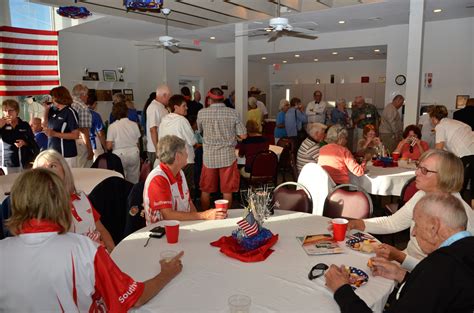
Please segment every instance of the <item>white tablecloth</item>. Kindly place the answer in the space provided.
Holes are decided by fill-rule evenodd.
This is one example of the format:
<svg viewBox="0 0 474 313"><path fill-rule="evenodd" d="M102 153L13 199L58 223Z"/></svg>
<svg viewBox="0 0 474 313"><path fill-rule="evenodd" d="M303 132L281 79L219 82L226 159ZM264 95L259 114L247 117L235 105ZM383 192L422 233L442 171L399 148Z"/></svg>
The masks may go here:
<svg viewBox="0 0 474 313"><path fill-rule="evenodd" d="M283 149L284 148L276 145L269 145L269 150L274 152L277 156L279 160L279 158L281 153ZM236 152L237 160L238 165L245 165L246 160L245 157L239 157L238 152L240 151L237 149L234 151Z"/></svg>
<svg viewBox="0 0 474 313"><path fill-rule="evenodd" d="M368 283L355 291L377 312L381 312L384 304L394 285L392 281L378 277L373 277L366 265L369 255L357 252L344 247L345 253L337 255L308 256L295 237L310 234L327 232L327 218L299 212L279 211L265 223L266 227L279 236L279 240L273 247L275 251L265 261L256 263L244 263L226 256L209 243L231 233L237 227L236 222L241 218L242 210L230 210L228 220L182 222L180 230L179 242L173 245L167 244L165 236L161 239L151 239L147 247L143 247L149 234L146 230L157 225L150 226L126 237L113 251L112 257L121 269L137 280L142 281L148 279L160 271L159 259L160 251L167 250L184 251L183 262L183 271L155 297L136 311L141 312L228 312L227 298L234 294L247 294L252 298L251 312L339 312L339 307L333 299L333 293L326 288L324 278L319 278L314 281L308 279L309 270L319 262L351 265L366 271L370 277Z"/></svg>
<svg viewBox="0 0 474 313"><path fill-rule="evenodd" d="M87 194L89 194L95 186L105 179L112 176L123 177L120 173L111 170L98 168L73 168L71 169L74 179L75 185L77 190L83 191ZM0 198L3 200L5 197L5 192L9 192L15 180L21 173L12 173L4 176L0 176Z"/></svg>
<svg viewBox="0 0 474 313"><path fill-rule="evenodd" d="M368 172L364 175L360 177L357 177L351 174L351 183L361 187L370 194L376 195L389 196L387 195L399 196L404 185L409 179L415 176L415 172L414 165L406 165L406 163L401 162L399 167L385 167L387 168L373 166L370 162L367 166Z"/></svg>

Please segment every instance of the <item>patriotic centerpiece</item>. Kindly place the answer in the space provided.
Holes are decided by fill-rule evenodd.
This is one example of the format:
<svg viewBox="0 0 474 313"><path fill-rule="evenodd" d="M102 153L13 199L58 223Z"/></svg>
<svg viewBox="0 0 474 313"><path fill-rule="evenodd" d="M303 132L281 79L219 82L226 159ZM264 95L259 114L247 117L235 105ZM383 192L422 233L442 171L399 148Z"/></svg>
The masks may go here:
<svg viewBox="0 0 474 313"><path fill-rule="evenodd" d="M76 19L81 19L86 18L92 14L88 9L84 7L70 6L62 6L58 8L56 12L61 16Z"/></svg>
<svg viewBox="0 0 474 313"><path fill-rule="evenodd" d="M256 249L265 244L273 235L271 231L263 227L264 220L268 218L271 214L270 201L271 203L271 193L264 189L265 190L254 192L249 189L247 196L247 202L248 204L244 211L244 218L236 223L240 227L232 232L232 237L235 238L241 247L248 251Z"/></svg>

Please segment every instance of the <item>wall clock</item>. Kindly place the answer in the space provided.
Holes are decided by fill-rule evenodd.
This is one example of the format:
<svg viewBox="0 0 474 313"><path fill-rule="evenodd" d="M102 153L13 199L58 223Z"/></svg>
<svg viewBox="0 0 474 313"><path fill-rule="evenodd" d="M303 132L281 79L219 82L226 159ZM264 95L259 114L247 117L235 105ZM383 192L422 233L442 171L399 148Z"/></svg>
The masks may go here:
<svg viewBox="0 0 474 313"><path fill-rule="evenodd" d="M398 75L397 77L396 75L395 81L397 85L404 85L406 81L406 77L403 75Z"/></svg>

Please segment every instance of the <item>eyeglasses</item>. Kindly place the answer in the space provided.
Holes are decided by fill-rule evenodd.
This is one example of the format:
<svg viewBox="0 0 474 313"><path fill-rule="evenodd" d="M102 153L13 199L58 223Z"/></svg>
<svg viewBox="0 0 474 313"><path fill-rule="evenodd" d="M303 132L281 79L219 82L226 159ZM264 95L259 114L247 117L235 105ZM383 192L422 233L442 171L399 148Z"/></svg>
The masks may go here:
<svg viewBox="0 0 474 313"><path fill-rule="evenodd" d="M429 173L438 173L438 171L429 170L425 167L421 166L417 163L416 165L416 169L421 171L420 172L424 175L427 175Z"/></svg>
<svg viewBox="0 0 474 313"><path fill-rule="evenodd" d="M318 263L312 268L308 275L309 280L313 280L324 275L325 271L329 268L328 265L327 265L323 263Z"/></svg>

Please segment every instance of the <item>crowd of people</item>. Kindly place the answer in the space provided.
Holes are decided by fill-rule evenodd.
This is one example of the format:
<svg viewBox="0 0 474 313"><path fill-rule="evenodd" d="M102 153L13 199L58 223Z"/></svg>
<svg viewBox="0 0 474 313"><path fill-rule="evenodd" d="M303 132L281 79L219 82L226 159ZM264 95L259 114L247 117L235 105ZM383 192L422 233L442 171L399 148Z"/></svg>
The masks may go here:
<svg viewBox="0 0 474 313"><path fill-rule="evenodd" d="M240 189L240 176L248 177L255 154L269 149L269 141L261 134L269 112L251 89L248 105L249 113L245 126L235 108L235 98L232 93L226 100L221 88L211 88L203 106L200 102L200 93L196 92L193 99L187 86L174 96L168 86L162 85L149 97L141 120L135 118L137 112L122 94L115 94L109 126L106 133L102 120L95 111L97 100L83 85L76 85L71 93L63 86L51 89L51 98L42 105L43 117L31 116L30 125L20 119L18 102L9 99L2 103L3 117L0 121L0 135L3 142L2 167L33 167L22 173L12 187L10 198L11 214L5 224L12 237L0 241L0 250L5 253L3 259L9 267L1 266L0 303L5 311L82 311L107 310L121 313L145 303L163 289L181 271L183 251L169 262L161 261L161 272L143 283L135 281L117 267L108 255L116 246L86 194L76 189L70 167L88 166L100 148L118 155L122 162L126 179L133 183L139 182L141 138L145 135L147 157L154 166L144 182L143 203L146 222L150 224L163 220L206 220L227 218L227 210L212 208L211 195L219 190L232 208L233 193ZM462 121L449 118L446 107L437 104L428 109L429 124L403 126L399 110L405 101L402 95L396 95L380 115L375 107L357 96L352 103L352 115L348 113L345 99L339 99L331 111L319 90L305 107L299 97L281 101L275 124L275 141L285 138L291 142L298 172L308 163L319 163L337 185L349 183L349 173L359 176L364 175L367 162L375 156L385 156L388 151L398 153L402 159L416 160L416 186L419 191L393 215L349 221L348 228L376 234L388 234L410 229L410 238L406 249L402 251L387 244L377 245L371 264L373 275L395 280L399 285L389 312L469 312L473 310L474 277L474 210L461 197L474 178L474 136L471 126ZM325 274L326 282L342 312L370 312L370 308L351 290L347 271L333 264ZM435 136L434 147L422 136L426 125ZM196 209L192 195L200 189L201 210ZM63 275L60 279L46 270L53 263ZM236 152L238 142L238 155L246 157L246 163L239 171ZM37 272L37 279L31 281L22 273ZM26 291L34 301L21 301ZM420 295L426 295L427 301L419 301Z"/></svg>

